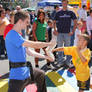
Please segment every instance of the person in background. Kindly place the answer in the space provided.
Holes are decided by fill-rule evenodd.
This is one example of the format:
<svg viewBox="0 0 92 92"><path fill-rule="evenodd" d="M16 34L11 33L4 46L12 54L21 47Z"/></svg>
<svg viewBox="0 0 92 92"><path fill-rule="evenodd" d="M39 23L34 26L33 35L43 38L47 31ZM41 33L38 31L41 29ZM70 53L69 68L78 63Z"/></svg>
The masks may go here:
<svg viewBox="0 0 92 92"><path fill-rule="evenodd" d="M52 20L48 20L47 24L48 24L47 32L48 34L48 41L50 42L52 38L52 32L53 24Z"/></svg>
<svg viewBox="0 0 92 92"><path fill-rule="evenodd" d="M86 27L87 29L86 24L87 14L87 10L85 9L87 9L86 5L83 5L81 10L79 12L79 20L81 20L83 24L82 28L82 32L83 30L85 34Z"/></svg>
<svg viewBox="0 0 92 92"><path fill-rule="evenodd" d="M88 47L92 52L92 9L90 9L89 14L89 16L87 18L87 32L91 39L88 45ZM90 86L92 90L92 55L91 53L91 57L89 65L90 66L91 74L90 72L91 76L91 85Z"/></svg>
<svg viewBox="0 0 92 92"><path fill-rule="evenodd" d="M0 58L2 59L7 57L7 55L5 47L5 41L3 37L5 28L9 23L9 21L6 17L5 14L5 10L3 9L1 10L0 11Z"/></svg>
<svg viewBox="0 0 92 92"><path fill-rule="evenodd" d="M14 24L14 13L12 11L10 14L10 24L7 25L4 31L4 35L3 37L5 40L5 38L9 31L13 28Z"/></svg>
<svg viewBox="0 0 92 92"><path fill-rule="evenodd" d="M74 12L72 11L67 8L68 4L68 0L62 0L62 9L56 13L54 20L54 34L57 35L57 46L60 47L64 45L65 46L70 46L70 39L71 37L74 33L76 28L77 22L77 18ZM66 65L69 67L71 67L71 65L70 61L71 57L70 56L66 56L66 60L63 53L64 52L58 52L58 66L57 64L58 67ZM70 33L71 21L72 19L74 23L74 25L72 30Z"/></svg>
<svg viewBox="0 0 92 92"><path fill-rule="evenodd" d="M91 51L92 49L92 8L90 11L90 14L87 18L87 29L88 35L89 35L91 39L88 45L88 49L89 47Z"/></svg>
<svg viewBox="0 0 92 92"><path fill-rule="evenodd" d="M5 9L7 19L10 21L10 14L11 10L8 8Z"/></svg>
<svg viewBox="0 0 92 92"><path fill-rule="evenodd" d="M75 47L77 45L78 37L82 32L81 33L82 23L83 22L79 21L77 23L77 27L75 31L75 35L74 44Z"/></svg>
<svg viewBox="0 0 92 92"><path fill-rule="evenodd" d="M52 20L48 20L47 24L48 22L47 34L48 32L48 38L47 36L49 43L52 39L53 31L53 21ZM53 53L55 57L55 61L57 60L57 56L55 51L54 53ZM54 62L54 64L57 63L57 62ZM56 47L57 47L57 46L56 45ZM50 68L50 67L49 66L49 68ZM52 67L52 69L53 69L53 68Z"/></svg>
<svg viewBox="0 0 92 92"><path fill-rule="evenodd" d="M3 7L0 3L0 10L4 9L3 8Z"/></svg>
<svg viewBox="0 0 92 92"><path fill-rule="evenodd" d="M34 21L32 29L34 40L37 41L46 42L46 36L45 38L46 34L47 22L45 20L45 12L43 11L38 11L37 18L38 19ZM39 58L35 58L35 67L39 68L38 59ZM35 51L39 53L40 51L40 49L35 49ZM50 66L50 63L47 59L47 66ZM44 47L43 49L46 55L45 49Z"/></svg>
<svg viewBox="0 0 92 92"><path fill-rule="evenodd" d="M19 5L16 6L16 11L19 12L17 11L21 11L21 6Z"/></svg>
<svg viewBox="0 0 92 92"><path fill-rule="evenodd" d="M51 19L51 14L49 10L47 10L46 13L46 17L50 19Z"/></svg>
<svg viewBox="0 0 92 92"><path fill-rule="evenodd" d="M56 6L55 4L54 9L51 14L51 18L53 21L56 13L57 12L59 11L59 6L57 4Z"/></svg>
<svg viewBox="0 0 92 92"><path fill-rule="evenodd" d="M53 50L54 51L64 51L64 54L67 55L71 55L72 57L72 61L75 67L76 75L77 83L78 88L79 86L79 91L77 92L83 92L87 90L89 90L90 86L90 70L88 64L90 60L91 56L91 52L87 47L88 43L90 39L88 35L84 34L80 34L82 35L79 35L79 40L78 38L77 46L65 47L60 47Z"/></svg>
<svg viewBox="0 0 92 92"><path fill-rule="evenodd" d="M37 11L39 12L43 11L44 13L44 8L41 8Z"/></svg>
<svg viewBox="0 0 92 92"><path fill-rule="evenodd" d="M35 19L36 15L35 16L35 11L31 11L30 16L30 24L32 25Z"/></svg>

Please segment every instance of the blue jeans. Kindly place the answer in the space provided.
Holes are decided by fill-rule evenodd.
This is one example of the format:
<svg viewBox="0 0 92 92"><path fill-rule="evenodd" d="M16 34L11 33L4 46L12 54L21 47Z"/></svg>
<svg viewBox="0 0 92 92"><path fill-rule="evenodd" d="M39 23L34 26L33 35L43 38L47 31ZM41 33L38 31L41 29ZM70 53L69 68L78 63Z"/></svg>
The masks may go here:
<svg viewBox="0 0 92 92"><path fill-rule="evenodd" d="M91 52L91 57L89 63L89 67L92 67L92 50Z"/></svg>
<svg viewBox="0 0 92 92"><path fill-rule="evenodd" d="M74 33L71 37L70 47L71 46L75 45L74 44L75 35ZM71 26L70 30L72 33L73 27L73 26Z"/></svg>
<svg viewBox="0 0 92 92"><path fill-rule="evenodd" d="M70 38L71 38L68 33L59 33L57 37L57 46L59 47L61 47L66 46L64 47L70 46ZM59 51L58 54L58 63L61 64L65 63L68 64L70 63L70 56L68 55L64 56L64 53ZM65 61L64 58L64 57L66 57Z"/></svg>
<svg viewBox="0 0 92 92"><path fill-rule="evenodd" d="M0 55L5 55L6 54L5 41L3 38L3 36L0 36Z"/></svg>

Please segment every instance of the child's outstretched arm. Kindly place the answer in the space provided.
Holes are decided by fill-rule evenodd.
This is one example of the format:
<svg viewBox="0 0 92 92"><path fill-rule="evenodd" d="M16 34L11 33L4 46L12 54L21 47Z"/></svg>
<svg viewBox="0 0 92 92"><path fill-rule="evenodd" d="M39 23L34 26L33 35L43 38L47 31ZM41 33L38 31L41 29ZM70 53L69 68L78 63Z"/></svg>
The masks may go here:
<svg viewBox="0 0 92 92"><path fill-rule="evenodd" d="M64 51L64 47L58 47L60 48L56 48L52 50L52 52L59 51Z"/></svg>

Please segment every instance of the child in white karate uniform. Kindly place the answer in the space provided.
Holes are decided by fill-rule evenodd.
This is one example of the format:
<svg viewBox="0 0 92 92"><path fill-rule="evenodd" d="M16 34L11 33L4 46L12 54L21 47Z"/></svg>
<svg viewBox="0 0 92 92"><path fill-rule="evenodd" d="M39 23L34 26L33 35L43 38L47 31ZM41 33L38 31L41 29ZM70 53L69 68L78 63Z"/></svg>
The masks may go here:
<svg viewBox="0 0 92 92"><path fill-rule="evenodd" d="M77 45L78 37L78 35L82 34L81 30L82 26L83 25L81 21L78 21L77 23L77 27L75 31L75 35L74 44L75 47Z"/></svg>

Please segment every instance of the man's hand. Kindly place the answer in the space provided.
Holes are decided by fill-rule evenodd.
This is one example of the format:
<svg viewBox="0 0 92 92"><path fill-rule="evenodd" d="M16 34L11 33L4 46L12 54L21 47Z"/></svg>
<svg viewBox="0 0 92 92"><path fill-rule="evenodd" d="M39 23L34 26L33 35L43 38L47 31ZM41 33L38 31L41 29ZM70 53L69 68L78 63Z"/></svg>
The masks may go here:
<svg viewBox="0 0 92 92"><path fill-rule="evenodd" d="M71 36L75 33L71 32L70 31L69 36Z"/></svg>
<svg viewBox="0 0 92 92"><path fill-rule="evenodd" d="M53 34L57 36L58 34L58 33L55 29L53 33Z"/></svg>

